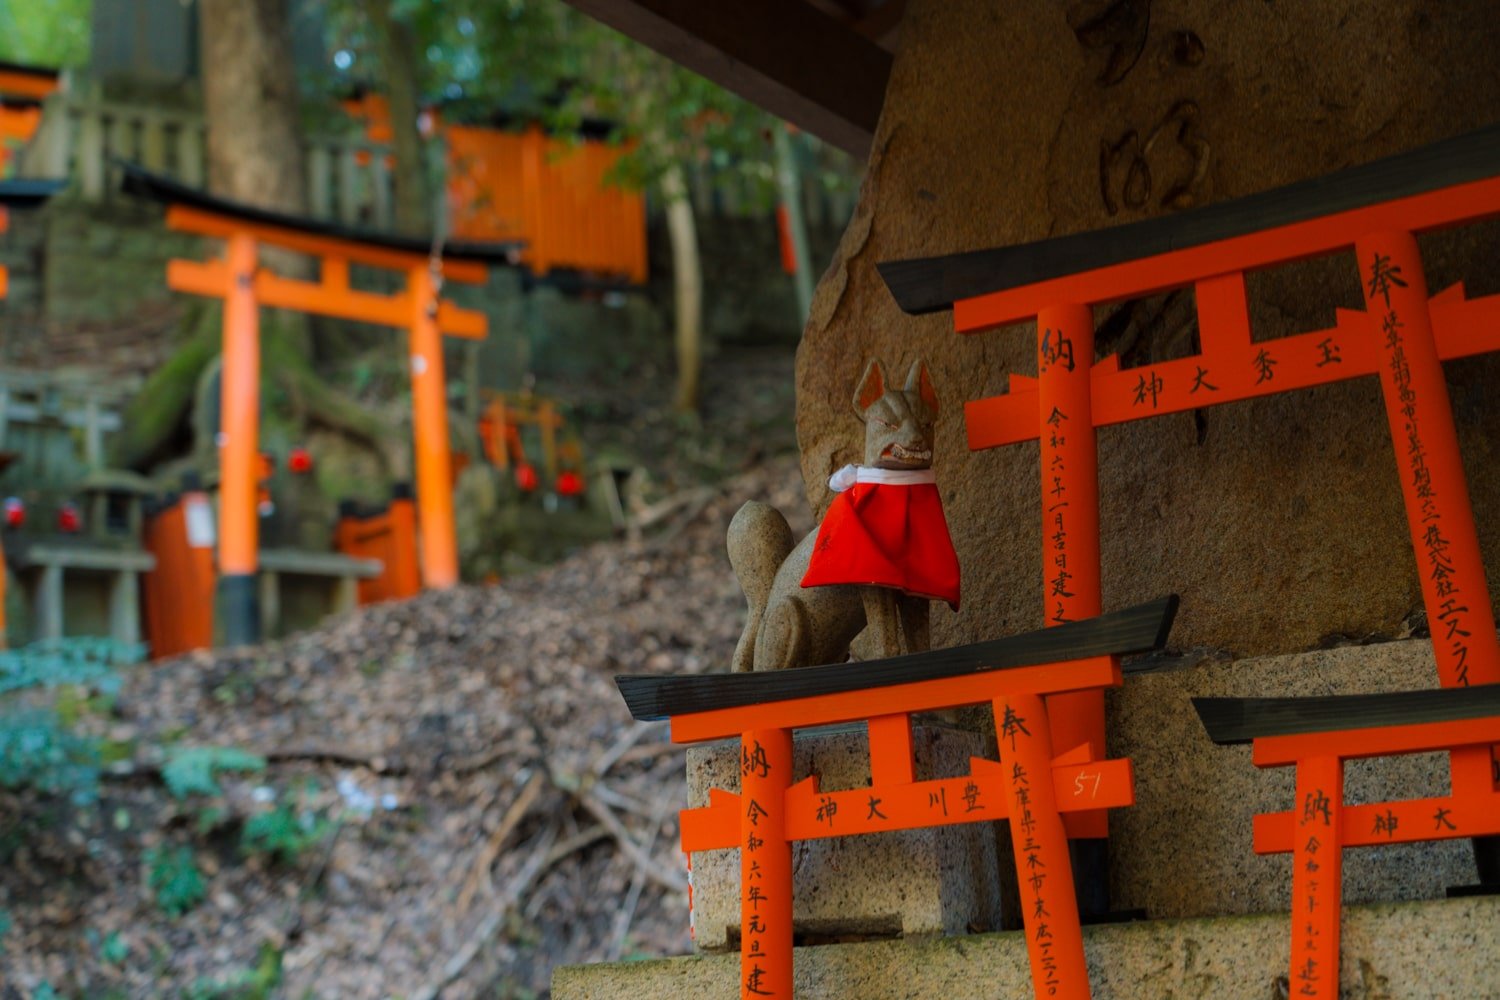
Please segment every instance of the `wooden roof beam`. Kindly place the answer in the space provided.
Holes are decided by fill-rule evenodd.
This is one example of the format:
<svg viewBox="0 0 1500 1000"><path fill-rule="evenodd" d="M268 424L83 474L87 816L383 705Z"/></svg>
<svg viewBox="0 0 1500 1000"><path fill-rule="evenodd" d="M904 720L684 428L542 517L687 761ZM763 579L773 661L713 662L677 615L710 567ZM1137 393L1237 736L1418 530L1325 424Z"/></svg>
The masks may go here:
<svg viewBox="0 0 1500 1000"><path fill-rule="evenodd" d="M700 0L567 0L572 6L804 130L862 159L869 153L891 69L892 56L870 40L801 0L740 0L734 3L705 3Z"/></svg>

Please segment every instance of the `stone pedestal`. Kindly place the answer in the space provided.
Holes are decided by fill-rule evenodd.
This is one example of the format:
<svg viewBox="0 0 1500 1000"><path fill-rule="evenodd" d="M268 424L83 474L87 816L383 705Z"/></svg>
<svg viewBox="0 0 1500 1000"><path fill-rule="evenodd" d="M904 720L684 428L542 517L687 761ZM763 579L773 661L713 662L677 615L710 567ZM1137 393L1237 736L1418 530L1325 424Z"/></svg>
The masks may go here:
<svg viewBox="0 0 1500 1000"><path fill-rule="evenodd" d="M1266 1000L1287 996L1290 924L1287 913L1222 918L1156 921L1083 928L1093 1000L1133 1000L1164 998L1179 1000ZM1340 997L1362 1000L1450 1000L1500 997L1500 955L1495 929L1500 918L1500 896L1346 907L1344 920ZM795 995L800 1000L951 1000L974 997L1032 997L1023 932L974 935L961 940L885 941L795 949ZM553 1000L695 1000L735 996L738 955L711 955L603 965L560 967L553 972Z"/></svg>
<svg viewBox="0 0 1500 1000"><path fill-rule="evenodd" d="M799 842L793 845L794 931L800 942L865 937L926 936L999 929L1001 889L994 823L974 824ZM700 851L693 855L695 945L702 951L721 951L737 946L740 920L739 850ZM817 773L824 791L864 788L871 780L866 726L858 724L797 735L794 744L795 781ZM968 774L970 756L991 755L978 734L932 725L916 725L912 733L917 780ZM710 788L739 792L739 744L726 742L688 749L687 762L690 806L705 806Z"/></svg>

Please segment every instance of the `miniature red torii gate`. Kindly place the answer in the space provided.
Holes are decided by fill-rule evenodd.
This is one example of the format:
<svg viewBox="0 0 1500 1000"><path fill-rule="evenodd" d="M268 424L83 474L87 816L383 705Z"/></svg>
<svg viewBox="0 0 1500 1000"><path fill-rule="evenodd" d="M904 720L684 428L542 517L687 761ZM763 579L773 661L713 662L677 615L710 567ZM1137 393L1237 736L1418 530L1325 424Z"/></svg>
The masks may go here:
<svg viewBox="0 0 1500 1000"><path fill-rule="evenodd" d="M1257 854L1292 853L1292 938L1289 982L1292 997L1332 1000L1339 998L1342 851L1346 848L1500 835L1500 791L1469 779L1474 773L1455 770L1450 796L1350 805L1342 801L1345 760L1435 751L1488 757L1490 745L1500 742L1500 685L1485 685L1466 690L1454 688L1385 694L1282 699L1193 699L1211 739L1220 744L1253 743L1252 758L1257 767L1295 766L1295 792L1291 811L1254 816L1253 841Z"/></svg>
<svg viewBox="0 0 1500 1000"><path fill-rule="evenodd" d="M1011 375L1009 393L965 404L969 446L973 451L1037 439L1041 448L1044 578L1047 621L1054 624L1098 612L1099 548L1096 428L1378 373L1402 476L1402 487L1441 684L1449 687L1500 682L1500 650L1440 360L1500 350L1500 295L1468 301L1460 284L1429 300L1415 234L1500 214L1500 125L1333 175L1176 216L1026 245L939 258L883 263L878 267L903 309L916 314L952 307L955 330L967 334L1036 319L1038 378ZM1252 342L1244 273L1354 248L1368 312L1339 309L1334 328L1258 343ZM1202 354L1123 371L1114 355L1094 363L1094 306L1180 288L1194 289ZM1094 692L1052 700L1055 745L1070 746L1085 739L1102 751L1103 696ZM1489 751L1453 753L1454 781L1494 787Z"/></svg>
<svg viewBox="0 0 1500 1000"><path fill-rule="evenodd" d="M741 868L741 999L793 996L791 846L793 841L1010 819L1035 997L1084 1000L1091 995L1065 830L1066 823L1090 812L1134 804L1131 762L1094 756L1087 744L1065 749L1052 744L1043 697L1121 684L1120 655L1162 647L1177 606L1173 597L1111 615L1003 640L883 660L755 674L617 677L635 719L670 718L673 742L693 743L733 737L741 744L741 792L711 789L709 806L681 812L681 846L685 852L739 847ZM993 709L1000 761L973 758L967 776L916 781L910 713L988 703ZM872 782L864 789L824 792L814 776L792 785L792 729L867 721Z"/></svg>
<svg viewBox="0 0 1500 1000"><path fill-rule="evenodd" d="M422 575L426 587L447 588L458 582L442 335L482 340L488 327L485 316L438 297L444 279L477 284L486 280L489 261L509 262L514 245L446 244L440 258L419 240L351 231L224 201L131 166L125 168L125 190L168 203L167 224L171 229L224 240L226 256L206 262L173 259L168 266L169 288L224 301L224 329L220 455L219 594L225 617L225 639L231 645L258 641L260 633L255 580L258 563L257 485L260 364L258 310L262 305L408 329L411 361L416 474ZM288 279L258 267L258 249L261 243L314 257L320 265L319 281ZM392 295L352 289L348 277L351 263L404 274L406 289Z"/></svg>

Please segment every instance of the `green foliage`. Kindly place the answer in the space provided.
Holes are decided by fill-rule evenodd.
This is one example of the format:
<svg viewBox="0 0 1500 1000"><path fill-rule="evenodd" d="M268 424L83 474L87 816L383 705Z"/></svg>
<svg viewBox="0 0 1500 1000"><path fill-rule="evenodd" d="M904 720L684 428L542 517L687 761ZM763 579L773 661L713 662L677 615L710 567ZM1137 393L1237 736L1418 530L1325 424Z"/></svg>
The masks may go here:
<svg viewBox="0 0 1500 1000"><path fill-rule="evenodd" d="M118 666L142 659L144 646L125 646L108 639L71 638L37 643L19 650L0 652L0 696L11 696L8 703L0 702L0 786L12 789L29 787L48 794L66 794L82 804L96 798L99 766L111 750L102 741L74 733L71 726L90 705L89 699L64 692L50 705L36 703L34 699L16 705L13 700L23 692L81 685L112 696L119 684Z"/></svg>
<svg viewBox="0 0 1500 1000"><path fill-rule="evenodd" d="M299 812L286 802L269 811L256 815L247 821L242 831L241 850L248 854L266 854L273 860L289 866L295 865L306 851L320 843L330 834L333 824L326 819L305 811Z"/></svg>
<svg viewBox="0 0 1500 1000"><path fill-rule="evenodd" d="M189 911L205 898L206 886L198 869L192 847L161 845L147 850L146 859L148 867L148 885L153 892L157 904L168 916L177 917Z"/></svg>
<svg viewBox="0 0 1500 1000"><path fill-rule="evenodd" d="M488 120L497 107L522 120L541 121L560 135L573 134L585 120L612 124L614 141L630 144L613 179L632 188L652 187L672 167L699 165L710 182L721 182L769 205L775 193L769 130L777 120L748 102L556 0L450 0L441 4L412 0L341 0L329 6L330 50L354 62L344 71L329 70L335 87L361 81L381 86L366 6L377 1L389 4L392 17L407 25L417 42L422 89L429 99L442 101L445 121Z"/></svg>
<svg viewBox="0 0 1500 1000"><path fill-rule="evenodd" d="M47 688L65 685L90 685L108 691L118 686L117 668L143 660L146 648L140 644L122 644L108 638L70 637L65 639L41 641L17 650L0 651L0 695L27 688Z"/></svg>
<svg viewBox="0 0 1500 1000"><path fill-rule="evenodd" d="M12 710L0 716L0 785L10 789L29 787L48 794L67 794L80 804L91 802L97 797L99 758L97 741L77 735L59 720L55 712L43 709Z"/></svg>
<svg viewBox="0 0 1500 1000"><path fill-rule="evenodd" d="M90 928L85 933L85 938L97 952L102 961L112 965L121 965L129 955L129 947L123 940L118 932L113 932L106 936L101 936L97 930Z"/></svg>
<svg viewBox="0 0 1500 1000"><path fill-rule="evenodd" d="M28 64L59 68L80 68L88 61L90 46L92 0L0 0L0 59Z"/></svg>
<svg viewBox="0 0 1500 1000"><path fill-rule="evenodd" d="M194 794L217 796L221 790L216 779L218 772L259 772L265 768L267 762L261 756L233 747L179 747L169 750L167 762L162 769L162 778L172 796L180 801Z"/></svg>
<svg viewBox="0 0 1500 1000"><path fill-rule="evenodd" d="M223 980L199 979L186 992L186 1000L270 1000L275 997L282 978L282 954L271 942L262 943L255 968L240 971Z"/></svg>

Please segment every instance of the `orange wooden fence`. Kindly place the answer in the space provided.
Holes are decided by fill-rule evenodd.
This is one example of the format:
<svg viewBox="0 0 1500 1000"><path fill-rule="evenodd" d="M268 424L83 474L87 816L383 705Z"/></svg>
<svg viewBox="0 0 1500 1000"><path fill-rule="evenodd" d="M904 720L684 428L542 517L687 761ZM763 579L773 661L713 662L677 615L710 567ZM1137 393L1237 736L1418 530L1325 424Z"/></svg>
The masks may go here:
<svg viewBox="0 0 1500 1000"><path fill-rule="evenodd" d="M335 548L350 557L379 560L384 568L379 576L358 580L358 600L361 605L386 600L400 600L416 595L421 588L416 539L417 523L415 504L409 488L399 488L385 510L365 512L352 509L342 510L334 532Z"/></svg>
<svg viewBox="0 0 1500 1000"><path fill-rule="evenodd" d="M610 182L607 177L627 147L590 139L575 141L547 136L535 124L519 132L443 123L435 111L425 111L421 123L425 135L441 136L446 146L447 186L451 235L479 242L525 242L520 261L539 277L557 270L577 271L608 280L642 284L647 280L647 264L644 195ZM388 143L392 140L388 103L382 94L366 93L342 102L345 110L365 123L365 135L371 142Z"/></svg>
<svg viewBox="0 0 1500 1000"><path fill-rule="evenodd" d="M644 197L606 182L606 176L621 156L622 148L596 141L571 142L546 136L535 125L520 133L449 125L444 131L448 145L449 191L454 235L478 241L525 241L521 261L540 277L558 269L570 269L642 284L647 276Z"/></svg>

